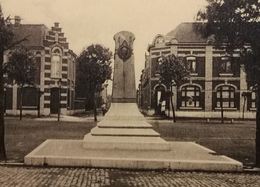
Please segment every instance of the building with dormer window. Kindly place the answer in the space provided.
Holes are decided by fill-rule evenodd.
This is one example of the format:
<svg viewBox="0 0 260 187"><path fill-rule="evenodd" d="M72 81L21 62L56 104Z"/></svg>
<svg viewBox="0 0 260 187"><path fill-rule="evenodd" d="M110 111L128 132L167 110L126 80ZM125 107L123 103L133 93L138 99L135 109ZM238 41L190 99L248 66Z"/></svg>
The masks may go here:
<svg viewBox="0 0 260 187"><path fill-rule="evenodd" d="M6 113L15 115L19 113L19 103L22 98L23 107L23 114L37 114L44 115L57 114L60 106L61 114L68 114L72 113L74 109L75 87L75 70L76 66L75 63L76 55L70 48L64 33L58 23L54 23L54 26L50 29L42 24L21 24L19 17L15 17L15 21L13 29L15 40L19 40L25 37L28 39L20 44L30 50L35 55L37 66L37 70L35 79L36 85L33 87L28 87L24 89L23 97L20 98L20 89L16 84L10 83L5 83L5 93ZM8 56L11 51L6 51L4 58L8 64Z"/></svg>
<svg viewBox="0 0 260 187"><path fill-rule="evenodd" d="M148 47L145 59L145 66L141 76L138 94L139 107L146 113L150 115L159 114L162 101L166 99L166 108L168 109L170 105L167 100L165 94L169 89L159 81L160 76L159 71L159 64L158 59L163 55L173 54L184 60L188 70L190 71L190 77L184 84L178 87L174 86L172 88L174 93L173 96L174 106L176 110L176 115L180 117L189 117L216 118L220 117L220 111L222 108L225 112L223 117L240 118L244 116L247 118L255 118L255 88L250 88L247 86L245 73L242 66L236 61L239 61L239 51L237 50L232 54L228 54L224 48L218 48L212 44L212 37L206 38L202 37L195 29L196 24L201 23L181 23L172 31L165 35L157 35Z"/></svg>

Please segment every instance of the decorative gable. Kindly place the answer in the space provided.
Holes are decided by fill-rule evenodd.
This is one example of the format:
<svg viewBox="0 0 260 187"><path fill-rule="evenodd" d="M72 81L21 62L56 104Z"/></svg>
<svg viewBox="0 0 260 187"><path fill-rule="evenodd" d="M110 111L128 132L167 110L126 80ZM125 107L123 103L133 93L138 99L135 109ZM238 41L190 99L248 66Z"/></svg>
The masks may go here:
<svg viewBox="0 0 260 187"><path fill-rule="evenodd" d="M59 27L59 23L56 22L52 28L47 33L44 40L44 46L46 47L50 47L56 45L60 45L62 48L67 49L69 48L67 41L68 40L64 37L64 33L63 33L61 28Z"/></svg>

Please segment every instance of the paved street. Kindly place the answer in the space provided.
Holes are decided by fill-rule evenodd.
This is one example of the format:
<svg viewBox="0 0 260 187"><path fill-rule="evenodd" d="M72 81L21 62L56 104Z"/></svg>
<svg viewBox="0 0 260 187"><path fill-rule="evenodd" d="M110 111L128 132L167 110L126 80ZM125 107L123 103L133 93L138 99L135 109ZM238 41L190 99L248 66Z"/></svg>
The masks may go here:
<svg viewBox="0 0 260 187"><path fill-rule="evenodd" d="M134 171L111 169L74 168L43 168L11 166L0 166L0 187L11 186L18 186L22 187L33 186L89 186L93 187L106 186L116 186L120 187L129 186L152 186L156 187L165 186L198 187L216 187L223 186L221 187L241 186L256 187L260 186L260 173L257 174L253 173L212 173L190 172L180 172L158 171Z"/></svg>

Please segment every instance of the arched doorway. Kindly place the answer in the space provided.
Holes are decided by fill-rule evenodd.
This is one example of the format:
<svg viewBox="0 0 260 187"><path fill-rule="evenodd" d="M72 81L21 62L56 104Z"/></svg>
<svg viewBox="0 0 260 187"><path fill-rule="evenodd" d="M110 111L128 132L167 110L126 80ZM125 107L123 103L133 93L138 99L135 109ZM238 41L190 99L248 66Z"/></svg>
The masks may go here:
<svg viewBox="0 0 260 187"><path fill-rule="evenodd" d="M164 85L157 85L156 87L155 85L154 92L154 103L155 115L160 115L165 114L166 102L167 101L166 94L166 86Z"/></svg>

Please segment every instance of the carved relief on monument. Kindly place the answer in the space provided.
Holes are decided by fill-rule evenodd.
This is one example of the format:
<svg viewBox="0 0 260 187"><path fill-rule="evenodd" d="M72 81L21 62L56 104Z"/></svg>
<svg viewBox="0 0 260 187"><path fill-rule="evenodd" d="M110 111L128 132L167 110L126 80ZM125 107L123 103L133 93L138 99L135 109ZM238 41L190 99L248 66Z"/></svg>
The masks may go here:
<svg viewBox="0 0 260 187"><path fill-rule="evenodd" d="M132 54L132 49L128 44L126 41L122 41L124 42L119 46L117 53L119 57L120 58L124 61L128 60L131 56Z"/></svg>
<svg viewBox="0 0 260 187"><path fill-rule="evenodd" d="M122 31L116 34L115 34L114 38L116 46L115 51L115 55L116 53L118 57L125 62L129 59L130 59L133 54L133 42L135 39L133 33L126 31Z"/></svg>

